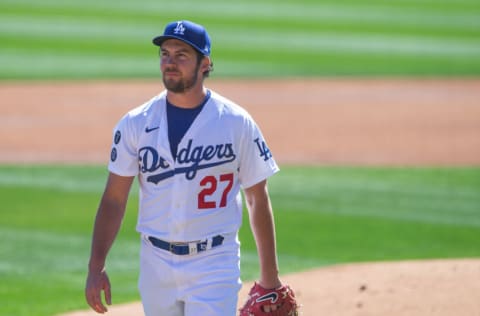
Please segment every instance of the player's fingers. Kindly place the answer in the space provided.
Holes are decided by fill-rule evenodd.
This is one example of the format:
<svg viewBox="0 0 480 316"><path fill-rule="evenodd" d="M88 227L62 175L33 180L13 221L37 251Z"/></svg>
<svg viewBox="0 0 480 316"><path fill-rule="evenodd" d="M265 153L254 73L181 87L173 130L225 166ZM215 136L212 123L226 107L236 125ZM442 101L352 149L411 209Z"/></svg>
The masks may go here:
<svg viewBox="0 0 480 316"><path fill-rule="evenodd" d="M87 304L88 303L90 307L98 313L102 313L106 312L106 309L101 300L100 293L101 292L94 289L91 289L90 291L86 293Z"/></svg>
<svg viewBox="0 0 480 316"><path fill-rule="evenodd" d="M278 310L278 308L279 310L281 305L277 304L274 304L270 305L266 305L262 306L263 312L267 313L271 313Z"/></svg>
<svg viewBox="0 0 480 316"><path fill-rule="evenodd" d="M103 313L107 312L107 308L104 305L101 299L101 295L99 291L97 295L96 293L92 298L90 306L98 313Z"/></svg>
<svg viewBox="0 0 480 316"><path fill-rule="evenodd" d="M108 310L104 304L103 303L100 297L97 300L96 298L94 305L92 306L94 310L98 313L102 313L102 314L108 311Z"/></svg>
<svg viewBox="0 0 480 316"><path fill-rule="evenodd" d="M104 290L105 300L107 305L111 305L111 290L110 283L107 276L106 281L106 282L104 286Z"/></svg>

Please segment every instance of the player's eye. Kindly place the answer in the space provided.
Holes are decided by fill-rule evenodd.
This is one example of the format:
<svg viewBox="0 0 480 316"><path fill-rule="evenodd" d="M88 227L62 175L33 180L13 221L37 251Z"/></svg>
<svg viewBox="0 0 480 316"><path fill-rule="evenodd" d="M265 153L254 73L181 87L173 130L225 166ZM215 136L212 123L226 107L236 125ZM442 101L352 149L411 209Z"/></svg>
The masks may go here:
<svg viewBox="0 0 480 316"><path fill-rule="evenodd" d="M168 56L168 52L164 50L160 49L159 52L159 56L164 57Z"/></svg>

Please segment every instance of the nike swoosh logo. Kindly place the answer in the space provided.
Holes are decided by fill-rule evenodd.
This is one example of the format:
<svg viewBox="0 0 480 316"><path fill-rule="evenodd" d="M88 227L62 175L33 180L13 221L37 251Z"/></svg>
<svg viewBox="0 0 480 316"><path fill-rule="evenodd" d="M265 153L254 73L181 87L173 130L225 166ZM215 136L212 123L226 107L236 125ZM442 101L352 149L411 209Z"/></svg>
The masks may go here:
<svg viewBox="0 0 480 316"><path fill-rule="evenodd" d="M265 301L270 300L272 304L276 302L278 298L278 294L276 292L272 292L270 293L262 296L257 299L256 298L256 302L261 302Z"/></svg>
<svg viewBox="0 0 480 316"><path fill-rule="evenodd" d="M151 128L147 127L145 128L145 132L148 133L149 133L157 129L159 129L159 126Z"/></svg>

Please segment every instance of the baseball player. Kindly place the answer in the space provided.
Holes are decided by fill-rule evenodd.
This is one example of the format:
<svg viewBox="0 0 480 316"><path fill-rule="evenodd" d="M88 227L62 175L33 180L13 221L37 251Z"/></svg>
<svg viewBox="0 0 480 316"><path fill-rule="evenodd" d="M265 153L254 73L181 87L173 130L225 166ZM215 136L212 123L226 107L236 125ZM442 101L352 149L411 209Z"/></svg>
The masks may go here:
<svg viewBox="0 0 480 316"><path fill-rule="evenodd" d="M209 74L213 66L210 56L210 39L204 27L189 21L180 21L167 24L163 35L154 38L153 43L160 47L160 68L166 90L139 107L128 112L119 122L114 130L107 182L95 220L85 293L88 304L98 313L105 313L107 309L101 297L102 291L107 305L111 305L111 289L105 266L107 255L120 228L132 182L137 176L140 187L137 229L141 237L139 289L146 316L232 316L236 314L238 292L241 286L238 231L242 221L242 201L240 191L243 190L248 207L251 226L256 242L260 265L260 276L256 286L262 299L248 302L242 310L244 315L254 315L254 309L261 305L260 312L281 311L286 304L280 297L288 287L281 284L278 274L274 224L266 179L279 170L256 123L244 109L204 86L204 80ZM252 288L251 297L257 296Z"/></svg>

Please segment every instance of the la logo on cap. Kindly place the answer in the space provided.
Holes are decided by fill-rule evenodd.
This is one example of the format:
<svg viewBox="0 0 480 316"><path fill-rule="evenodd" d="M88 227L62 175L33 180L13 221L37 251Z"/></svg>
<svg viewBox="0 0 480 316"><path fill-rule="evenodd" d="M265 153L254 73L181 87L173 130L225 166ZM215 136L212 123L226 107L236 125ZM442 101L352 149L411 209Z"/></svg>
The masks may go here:
<svg viewBox="0 0 480 316"><path fill-rule="evenodd" d="M184 35L185 30L185 26L184 28L182 21L178 21L177 24L177 25L173 31L175 33L173 34Z"/></svg>

